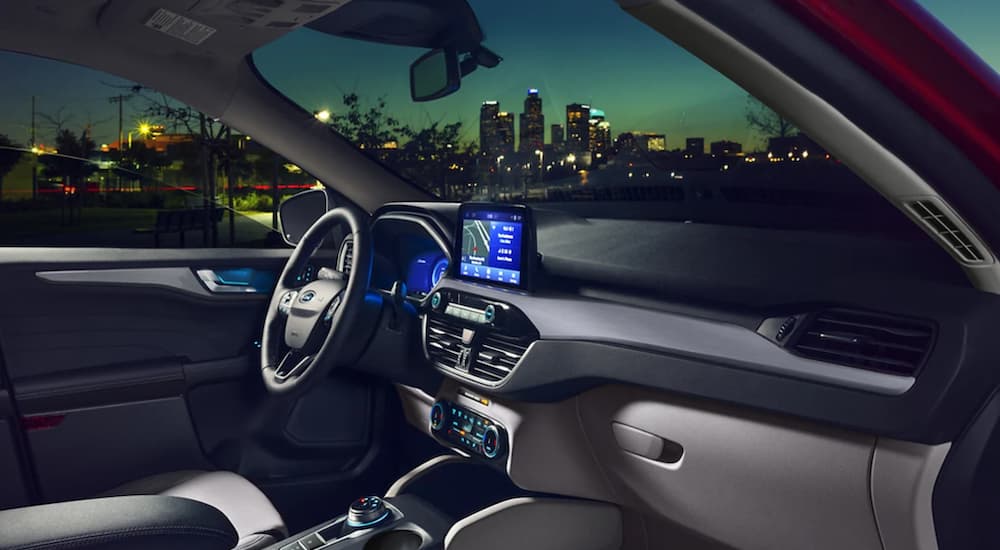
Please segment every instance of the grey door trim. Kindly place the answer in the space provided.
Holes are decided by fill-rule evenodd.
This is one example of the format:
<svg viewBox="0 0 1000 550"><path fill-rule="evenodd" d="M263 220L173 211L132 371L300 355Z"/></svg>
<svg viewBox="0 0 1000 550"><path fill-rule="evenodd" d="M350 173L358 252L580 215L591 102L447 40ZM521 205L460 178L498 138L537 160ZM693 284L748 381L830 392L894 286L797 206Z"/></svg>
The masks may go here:
<svg viewBox="0 0 1000 550"><path fill-rule="evenodd" d="M37 277L48 282L56 284L77 284L146 287L154 287L175 290L201 297L206 297L212 295L199 281L191 269L184 267L159 267L157 268L107 269L91 270L45 271L36 272Z"/></svg>

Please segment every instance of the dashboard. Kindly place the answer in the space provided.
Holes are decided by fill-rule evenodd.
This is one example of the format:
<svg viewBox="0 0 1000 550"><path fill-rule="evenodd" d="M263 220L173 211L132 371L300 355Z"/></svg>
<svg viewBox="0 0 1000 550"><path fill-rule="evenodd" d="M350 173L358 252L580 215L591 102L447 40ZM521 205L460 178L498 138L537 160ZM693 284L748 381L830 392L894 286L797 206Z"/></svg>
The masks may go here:
<svg viewBox="0 0 1000 550"><path fill-rule="evenodd" d="M985 349L966 345L971 340L985 341L1000 317L982 301L995 299L899 259L929 254L926 248L908 249L898 243L853 242L846 238L803 234L781 243L781 253L759 260L778 234L759 230L628 220L581 219L561 213L483 204L424 203L391 205L375 213L373 228L376 256L372 284L385 291L404 281L420 322L421 362L444 376L486 395L535 402L559 401L607 383L630 384L805 418L906 440L935 443L953 439L983 400L986 385L962 385L967 376L997 377L981 369L992 362ZM856 261L862 245L899 265ZM827 252L824 258L814 256L820 246ZM512 220L523 224L510 232ZM519 271L515 286L510 272Z"/></svg>
<svg viewBox="0 0 1000 550"><path fill-rule="evenodd" d="M397 385L408 421L454 451L506 471L519 486L545 492L607 500L603 485L587 483L604 476L656 499L686 478L692 503L705 495L704 484L718 482L725 492L745 477L759 487L762 463L791 464L801 472L798 478L819 475L813 466L840 452L838 466L851 461L850 472L829 483L844 492L852 510L870 501L873 451L884 464L883 440L945 447L958 439L1000 380L991 344L1000 321L1000 299L971 289L952 273L930 270L919 260L940 251L913 245L819 235L638 220L591 219L537 209L506 210L501 205L417 203L389 205L375 213L375 285L384 290L405 281L413 313L412 325L379 349L398 349L404 365L386 373ZM830 516L813 498L799 501L776 499L774 505L791 513ZM700 531L721 530L713 505ZM693 517L664 505L655 513L674 520ZM733 492L757 503L771 493L748 490ZM600 473L575 458L595 456ZM788 480L784 467L774 473L774 484ZM412 372L436 374L423 383ZM385 365L384 355L377 354L372 364ZM687 475L669 475L683 464Z"/></svg>

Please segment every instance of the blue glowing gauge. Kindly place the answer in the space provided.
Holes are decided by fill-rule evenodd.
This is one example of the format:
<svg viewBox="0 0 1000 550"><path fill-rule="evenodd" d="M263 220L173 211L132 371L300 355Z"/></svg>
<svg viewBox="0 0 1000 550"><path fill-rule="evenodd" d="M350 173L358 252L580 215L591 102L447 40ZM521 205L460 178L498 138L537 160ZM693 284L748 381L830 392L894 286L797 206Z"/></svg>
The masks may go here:
<svg viewBox="0 0 1000 550"><path fill-rule="evenodd" d="M435 264L431 273L431 286L435 287L445 274L449 266L449 261L445 258L441 258Z"/></svg>

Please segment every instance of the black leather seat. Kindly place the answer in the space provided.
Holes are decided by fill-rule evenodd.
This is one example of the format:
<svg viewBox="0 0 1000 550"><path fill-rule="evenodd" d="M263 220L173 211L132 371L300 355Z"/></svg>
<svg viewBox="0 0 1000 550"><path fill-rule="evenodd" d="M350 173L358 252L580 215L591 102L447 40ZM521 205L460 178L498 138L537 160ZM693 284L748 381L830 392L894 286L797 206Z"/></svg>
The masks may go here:
<svg viewBox="0 0 1000 550"><path fill-rule="evenodd" d="M270 501L257 487L241 476L231 472L221 471L208 472L202 471L178 471L153 476L130 482L103 493L102 497L133 495L165 495L190 499L210 505L223 513L235 528L239 541L235 548L239 550L254 550L266 547L288 536L288 531L279 513Z"/></svg>
<svg viewBox="0 0 1000 550"><path fill-rule="evenodd" d="M62 502L0 511L0 550L171 550L181 548L188 550L231 550L239 539L231 523L223 513L209 505L189 499L157 495L114 497Z"/></svg>

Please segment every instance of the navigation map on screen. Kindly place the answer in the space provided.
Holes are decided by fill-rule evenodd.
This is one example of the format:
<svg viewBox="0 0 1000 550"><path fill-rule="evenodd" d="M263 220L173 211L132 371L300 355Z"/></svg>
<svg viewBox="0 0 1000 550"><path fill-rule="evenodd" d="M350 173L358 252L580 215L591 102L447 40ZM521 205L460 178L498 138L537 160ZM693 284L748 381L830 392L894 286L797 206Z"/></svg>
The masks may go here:
<svg viewBox="0 0 1000 550"><path fill-rule="evenodd" d="M523 216L517 213L482 211L471 211L466 213L463 221L461 263L461 275L511 285L521 285L521 263Z"/></svg>

